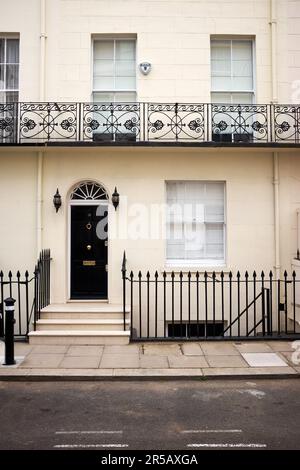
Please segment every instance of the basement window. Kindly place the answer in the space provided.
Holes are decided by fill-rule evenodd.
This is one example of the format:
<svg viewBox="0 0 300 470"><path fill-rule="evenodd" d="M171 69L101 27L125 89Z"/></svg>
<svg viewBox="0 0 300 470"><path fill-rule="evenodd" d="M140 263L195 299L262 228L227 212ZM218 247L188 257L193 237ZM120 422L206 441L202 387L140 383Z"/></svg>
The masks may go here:
<svg viewBox="0 0 300 470"><path fill-rule="evenodd" d="M207 323L203 322L195 323L197 322L184 323L176 322L167 324L167 336L177 338L191 338L221 336L223 332L225 327L224 322L218 321L214 323Z"/></svg>

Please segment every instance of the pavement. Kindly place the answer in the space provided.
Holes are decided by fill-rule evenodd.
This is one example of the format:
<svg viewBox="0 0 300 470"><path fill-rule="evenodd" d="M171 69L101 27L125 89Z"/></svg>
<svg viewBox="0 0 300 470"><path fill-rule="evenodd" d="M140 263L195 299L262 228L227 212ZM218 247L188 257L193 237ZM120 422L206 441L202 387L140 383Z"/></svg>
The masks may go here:
<svg viewBox="0 0 300 470"><path fill-rule="evenodd" d="M16 365L11 366L3 366L4 344L0 344L0 380L85 380L154 379L173 379L252 378L300 378L300 341L287 341L283 340L265 341L257 340L240 342L228 341L187 342L169 343L156 342L146 343L132 343L128 345L84 346L72 345L68 346L60 345L31 345L27 343L15 342Z"/></svg>

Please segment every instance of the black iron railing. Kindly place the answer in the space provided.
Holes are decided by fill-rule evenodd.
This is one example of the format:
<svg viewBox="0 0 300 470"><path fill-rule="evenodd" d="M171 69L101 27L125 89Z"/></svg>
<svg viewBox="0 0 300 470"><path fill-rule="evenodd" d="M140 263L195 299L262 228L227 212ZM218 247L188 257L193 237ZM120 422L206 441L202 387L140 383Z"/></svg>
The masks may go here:
<svg viewBox="0 0 300 470"><path fill-rule="evenodd" d="M0 337L4 337L4 322L5 318L4 311L4 300L8 297L12 297L16 300L15 307L15 336L20 337L26 337L29 331L29 327L30 317L33 310L34 300L33 294L34 276L30 276L28 271L25 272L23 276L18 270L15 277L10 270L6 276L1 270L0 275Z"/></svg>
<svg viewBox="0 0 300 470"><path fill-rule="evenodd" d="M125 313L126 295L125 279L128 285L130 312L131 338L140 340L193 339L203 339L214 338L223 339L300 337L300 280L297 281L295 271L290 278L286 272L281 280L274 279L272 271L266 277L263 271L259 276L255 271L251 276L247 271L243 277L238 271L235 277L232 272L216 274L193 272L184 273L164 272L160 274L156 271L153 277L149 271L144 276L140 270L136 276L132 271L126 276L126 266L123 262L123 300Z"/></svg>
<svg viewBox="0 0 300 470"><path fill-rule="evenodd" d="M63 143L90 142L106 144L146 142L197 142L201 143L210 142L226 144L277 143L300 144L300 105L286 104L243 104L153 103L140 102L130 103L61 103L54 102L42 103L31 103L20 102L16 103L0 104L0 144L49 143Z"/></svg>
<svg viewBox="0 0 300 470"><path fill-rule="evenodd" d="M34 330L36 330L36 323L40 318L41 310L45 307L50 304L50 268L51 258L49 249L44 249L40 254L37 264L35 268L34 276L34 300L35 298L34 307L34 319L33 317Z"/></svg>
<svg viewBox="0 0 300 470"><path fill-rule="evenodd" d="M4 337L4 300L8 297L12 297L16 300L15 307L15 336L26 338L32 327L32 321L34 329L36 328L36 322L39 318L41 309L50 303L50 250L42 250L33 274L31 276L27 270L23 275L18 271L14 277L11 270L6 276L1 270L0 274L0 337Z"/></svg>

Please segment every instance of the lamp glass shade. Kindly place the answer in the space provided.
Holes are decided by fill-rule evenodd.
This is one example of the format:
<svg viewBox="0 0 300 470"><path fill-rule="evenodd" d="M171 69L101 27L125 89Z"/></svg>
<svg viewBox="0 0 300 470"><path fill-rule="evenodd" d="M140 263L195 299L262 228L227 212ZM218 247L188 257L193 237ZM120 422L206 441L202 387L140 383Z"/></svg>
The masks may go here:
<svg viewBox="0 0 300 470"><path fill-rule="evenodd" d="M112 203L115 208L115 210L116 210L119 204L119 193L117 192L117 188L115 187L114 193L112 195Z"/></svg>
<svg viewBox="0 0 300 470"><path fill-rule="evenodd" d="M58 188L53 198L53 203L56 210L57 213L62 204L61 199L61 195L59 193Z"/></svg>

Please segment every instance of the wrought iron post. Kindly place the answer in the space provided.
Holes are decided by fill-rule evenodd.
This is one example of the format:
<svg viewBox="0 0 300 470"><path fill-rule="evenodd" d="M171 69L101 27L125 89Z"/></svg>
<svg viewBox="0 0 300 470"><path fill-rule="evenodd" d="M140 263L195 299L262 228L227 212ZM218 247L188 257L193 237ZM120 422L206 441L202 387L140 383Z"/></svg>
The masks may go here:
<svg viewBox="0 0 300 470"><path fill-rule="evenodd" d="M126 329L126 257L125 250L123 256L122 269L122 273L123 291L123 324L124 332Z"/></svg>
<svg viewBox="0 0 300 470"><path fill-rule="evenodd" d="M14 315L15 306L14 308L15 300L11 297L5 299L5 356L5 360L4 365L11 365L15 364L14 353L14 326L15 322Z"/></svg>

